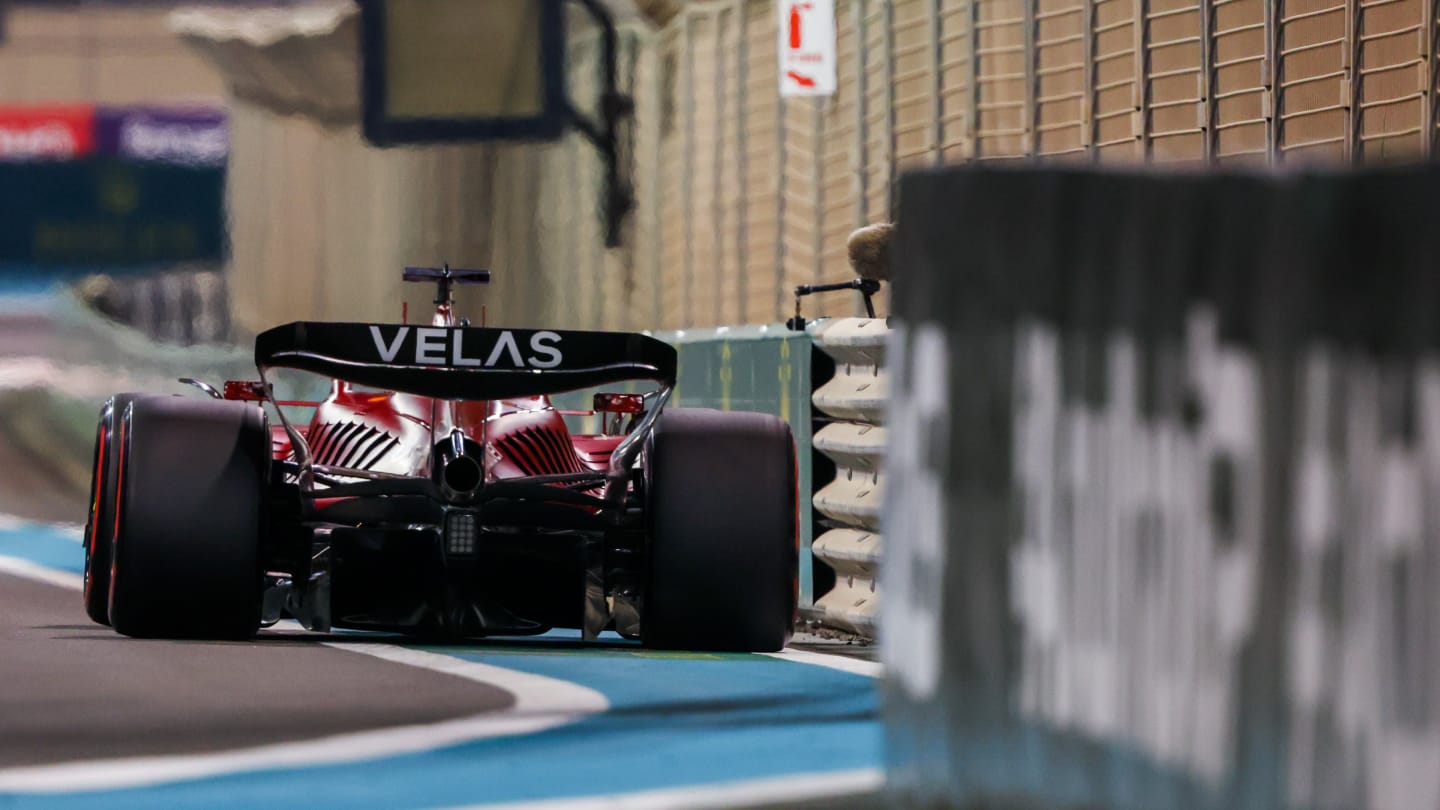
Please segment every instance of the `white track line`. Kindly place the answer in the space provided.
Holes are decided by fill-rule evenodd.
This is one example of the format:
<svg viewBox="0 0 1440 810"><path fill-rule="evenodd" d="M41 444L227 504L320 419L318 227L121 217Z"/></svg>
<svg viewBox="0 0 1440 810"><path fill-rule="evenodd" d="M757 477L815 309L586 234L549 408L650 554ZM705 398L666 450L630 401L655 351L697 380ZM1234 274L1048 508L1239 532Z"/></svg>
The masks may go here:
<svg viewBox="0 0 1440 810"><path fill-rule="evenodd" d="M443 748L486 738L528 734L571 723L608 708L608 701L599 692L577 684L417 650L373 644L327 644L335 648L451 675L499 688L514 695L515 705L505 711L440 722L336 735L313 740L268 745L207 754L137 757L0 769L0 792L53 793L132 788L248 771L293 769L377 759Z"/></svg>
<svg viewBox="0 0 1440 810"><path fill-rule="evenodd" d="M60 587L76 590L83 590L83 575L49 568L21 558L0 555L0 572Z"/></svg>
<svg viewBox="0 0 1440 810"><path fill-rule="evenodd" d="M883 676L883 667L880 663L841 655L822 653L796 649L786 649L779 652L762 654L772 658L823 667L866 677L877 678Z"/></svg>
<svg viewBox="0 0 1440 810"><path fill-rule="evenodd" d="M0 514L0 532L31 531L46 531L54 533L58 536L78 543L82 541L84 528L81 524L60 522L46 522L32 521L5 514Z"/></svg>
<svg viewBox="0 0 1440 810"><path fill-rule="evenodd" d="M732 808L784 802L808 802L838 799L878 790L884 786L884 772L878 768L825 773L798 774L790 776L598 796L582 796L527 802L468 806L474 810L633 810L709 810L713 808Z"/></svg>

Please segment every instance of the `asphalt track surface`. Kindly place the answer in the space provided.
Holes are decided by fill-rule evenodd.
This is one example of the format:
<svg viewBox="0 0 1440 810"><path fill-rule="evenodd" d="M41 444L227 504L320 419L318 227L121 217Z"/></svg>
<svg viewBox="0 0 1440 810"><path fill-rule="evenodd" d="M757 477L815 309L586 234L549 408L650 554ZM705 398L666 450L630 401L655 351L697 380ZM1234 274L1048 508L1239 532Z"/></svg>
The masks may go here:
<svg viewBox="0 0 1440 810"><path fill-rule="evenodd" d="M309 634L295 628L264 631L253 641L215 643L127 639L87 621L78 592L81 550L75 531L14 522L0 528L0 808L230 808L303 800L307 807L439 807L485 805L639 807L737 806L792 800L803 802L875 789L881 748L873 663L809 649L788 651L780 656L652 653L620 639L588 645L570 638L491 640L461 645L417 646L374 634Z"/></svg>
<svg viewBox="0 0 1440 810"><path fill-rule="evenodd" d="M0 685L0 768L75 760L224 750L294 739L445 720L451 717L507 709L515 701L505 690L399 665L378 665L374 659L314 643L302 637L276 635L251 643L205 643L126 639L77 615L77 594L69 589L15 577L0 578Z"/></svg>
<svg viewBox="0 0 1440 810"><path fill-rule="evenodd" d="M76 529L51 525L82 520L84 508L76 494L63 491L0 434L0 512L22 519L0 518L0 808L246 807L298 803L308 807L437 807L503 804L536 807L718 807L776 803L807 806L821 799L873 790L878 783L881 751L875 667L866 651L822 641L772 656L656 653L617 639L588 645L567 636L487 641L453 646L414 646L392 637L348 633L310 634L293 627L263 631L254 641L213 643L127 639L87 620L77 591L83 556ZM25 352L42 330L0 321L0 355Z"/></svg>

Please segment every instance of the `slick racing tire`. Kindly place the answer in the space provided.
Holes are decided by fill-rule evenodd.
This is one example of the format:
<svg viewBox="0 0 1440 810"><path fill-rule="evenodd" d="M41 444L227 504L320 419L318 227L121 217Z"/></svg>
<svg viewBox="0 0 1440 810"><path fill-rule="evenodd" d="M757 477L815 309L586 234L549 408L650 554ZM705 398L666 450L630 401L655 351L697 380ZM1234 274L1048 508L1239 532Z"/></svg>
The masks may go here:
<svg viewBox="0 0 1440 810"><path fill-rule="evenodd" d="M106 402L100 413L92 462L91 486L88 504L89 511L84 532L85 560L83 586L84 602L87 615L98 624L109 625L108 613L111 558L115 511L115 484L118 467L118 420L130 403L147 395L133 393L117 394Z"/></svg>
<svg viewBox="0 0 1440 810"><path fill-rule="evenodd" d="M120 456L117 484L119 508L112 552L114 561L108 618L118 632L131 636L218 639L251 637L259 626L263 571L260 552L270 461L270 432L264 411L248 403L159 396L134 401L120 418Z"/></svg>
<svg viewBox="0 0 1440 810"><path fill-rule="evenodd" d="M781 650L790 638L795 614L797 581L797 481L795 447L787 423L771 415L676 408L663 413L647 443L646 460L649 578L642 605L641 636L645 646L666 649L762 652Z"/></svg>

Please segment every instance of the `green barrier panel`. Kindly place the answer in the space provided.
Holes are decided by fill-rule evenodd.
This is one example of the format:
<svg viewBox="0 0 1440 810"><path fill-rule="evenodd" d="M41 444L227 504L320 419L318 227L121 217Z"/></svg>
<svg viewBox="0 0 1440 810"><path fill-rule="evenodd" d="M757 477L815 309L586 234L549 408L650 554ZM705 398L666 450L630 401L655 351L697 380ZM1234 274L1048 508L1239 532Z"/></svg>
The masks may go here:
<svg viewBox="0 0 1440 810"><path fill-rule="evenodd" d="M222 260L226 252L226 231L224 219L224 169L133 163L104 158L61 162L0 163L0 262L15 262L28 265L114 268L118 266Z"/></svg>
<svg viewBox="0 0 1440 810"><path fill-rule="evenodd" d="M672 406L717 408L723 410L764 412L780 416L790 424L797 446L801 503L800 607L810 607L814 600L814 573L810 548L814 536L808 501L814 490L810 449L812 436L811 398L811 339L807 333L792 331L780 324L658 333L654 336L676 345L679 352L678 384L671 402Z"/></svg>
<svg viewBox="0 0 1440 810"><path fill-rule="evenodd" d="M811 383L812 343L809 334L790 330L780 324L647 333L676 346L679 354L678 383L668 406L712 408L729 411L753 411L777 415L790 424L797 446L801 508L800 533L801 542L799 606L807 609L815 599L815 573L810 550L814 532L809 500L813 493ZM557 408L583 410L591 407L590 392L559 395L553 398ZM599 432L597 417L571 417L572 431ZM631 384L610 389L634 392L654 387L648 384Z"/></svg>

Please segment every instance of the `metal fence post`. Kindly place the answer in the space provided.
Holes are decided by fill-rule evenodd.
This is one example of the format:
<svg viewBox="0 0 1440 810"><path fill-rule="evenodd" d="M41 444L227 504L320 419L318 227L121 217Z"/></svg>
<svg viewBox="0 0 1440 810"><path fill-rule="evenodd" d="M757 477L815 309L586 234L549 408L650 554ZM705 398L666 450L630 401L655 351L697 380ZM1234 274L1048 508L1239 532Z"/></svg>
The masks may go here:
<svg viewBox="0 0 1440 810"><path fill-rule="evenodd" d="M868 86L866 66L868 56L866 0L851 0L851 12L856 38L855 81L853 88L855 99L854 126L851 160L851 189L854 196L853 226L863 225L866 217L868 182L867 138Z"/></svg>
<svg viewBox="0 0 1440 810"><path fill-rule="evenodd" d="M1421 5L1422 23L1420 34L1423 77L1421 81L1422 131L1421 142L1423 156L1428 160L1433 156L1435 149L1436 119L1436 39L1437 19L1440 19L1440 0L1424 0Z"/></svg>
<svg viewBox="0 0 1440 810"><path fill-rule="evenodd" d="M1132 27L1134 54L1134 84L1132 88L1132 97L1135 110L1132 122L1132 132L1138 143L1141 159L1148 161L1151 156L1151 146L1149 136L1149 69L1148 46L1148 0L1134 0L1133 11L1134 15Z"/></svg>
<svg viewBox="0 0 1440 810"><path fill-rule="evenodd" d="M1081 145L1092 162L1098 159L1098 149L1096 145L1096 127L1094 115L1096 88L1096 15L1095 10L1096 0L1083 0L1083 20L1082 61L1084 65L1082 82L1081 131Z"/></svg>
<svg viewBox="0 0 1440 810"><path fill-rule="evenodd" d="M738 271L737 286L737 323L751 322L755 316L749 312L748 219L749 182L748 129L750 110L748 90L749 29L744 0L734 0L731 13L736 32L735 114L737 194L736 199L734 252Z"/></svg>
<svg viewBox="0 0 1440 810"><path fill-rule="evenodd" d="M964 146L962 150L967 161L980 159L979 126L978 122L981 87L980 45L979 10L980 0L969 0L969 41L970 45L969 58L970 68L969 75L970 85L967 100L968 107L965 114L964 139Z"/></svg>
<svg viewBox="0 0 1440 810"><path fill-rule="evenodd" d="M929 51L931 75L928 89L930 94L930 122L929 133L932 164L938 165L943 162L944 138L943 72L941 67L943 55L941 4L943 0L930 0L927 4L927 25L930 36L930 47Z"/></svg>
<svg viewBox="0 0 1440 810"><path fill-rule="evenodd" d="M704 230L709 234L711 250L707 258L705 269L712 278L712 306L709 317L718 317L723 322L724 316L725 286L728 275L724 272L725 254L725 242L723 235L726 217L723 189L725 178L724 156L725 152L726 107L725 8L714 10L711 15L714 60L713 92L715 115L715 131L711 134L712 152L710 156L711 178L711 198L709 202L709 227ZM703 308L695 307L696 315L708 311ZM720 325L708 321L705 325Z"/></svg>
<svg viewBox="0 0 1440 810"><path fill-rule="evenodd" d="M1024 71L1025 95L1021 126L1023 130L1022 145L1024 155L1033 160L1038 156L1038 128L1039 112L1037 63L1040 57L1037 45L1038 35L1037 28L1036 7L1038 0L1023 0L1023 13Z"/></svg>
<svg viewBox="0 0 1440 810"><path fill-rule="evenodd" d="M896 128L894 79L895 75L894 18L892 0L880 0L881 6L882 43L883 53L881 82L884 137L880 140L883 180L885 187L884 210L879 212L869 211L867 202L866 218L857 224L868 224L873 216L878 215L886 221L891 220L891 209L894 203L894 179L896 175Z"/></svg>
<svg viewBox="0 0 1440 810"><path fill-rule="evenodd" d="M1266 148L1267 162L1272 165L1276 163L1280 155L1281 125L1280 109L1283 103L1283 96L1277 82L1280 74L1279 53L1280 19L1282 15L1283 0L1274 0L1265 4L1265 55L1262 63L1263 101L1262 113L1267 120L1266 136L1267 140Z"/></svg>
<svg viewBox="0 0 1440 810"><path fill-rule="evenodd" d="M1202 131L1202 141L1203 163L1207 165L1214 164L1216 157L1216 148L1214 84L1214 51L1213 30L1214 0L1200 0L1199 13L1201 83L1201 108L1197 113Z"/></svg>
<svg viewBox="0 0 1440 810"><path fill-rule="evenodd" d="M684 55L683 69L684 73L681 114L683 118L682 194L683 240L683 270L681 316L681 325L693 324L693 308L695 264L694 182L695 120L694 37L692 16L694 12L688 5L682 12L682 39Z"/></svg>

